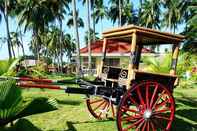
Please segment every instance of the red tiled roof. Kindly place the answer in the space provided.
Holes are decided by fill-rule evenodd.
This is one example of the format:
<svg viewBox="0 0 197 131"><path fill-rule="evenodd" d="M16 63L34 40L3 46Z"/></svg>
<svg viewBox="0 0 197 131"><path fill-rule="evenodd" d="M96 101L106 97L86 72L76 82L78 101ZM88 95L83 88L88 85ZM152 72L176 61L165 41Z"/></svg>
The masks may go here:
<svg viewBox="0 0 197 131"><path fill-rule="evenodd" d="M130 51L130 43L117 41L112 40L108 40L107 43L107 53L129 53ZM94 43L91 43L91 53L102 53L103 41L101 40L97 40L99 41L95 41ZM84 53L88 53L88 47L83 47L85 48L80 49L80 53L82 54ZM143 48L142 51L142 53L152 53L153 51L149 49L145 48Z"/></svg>

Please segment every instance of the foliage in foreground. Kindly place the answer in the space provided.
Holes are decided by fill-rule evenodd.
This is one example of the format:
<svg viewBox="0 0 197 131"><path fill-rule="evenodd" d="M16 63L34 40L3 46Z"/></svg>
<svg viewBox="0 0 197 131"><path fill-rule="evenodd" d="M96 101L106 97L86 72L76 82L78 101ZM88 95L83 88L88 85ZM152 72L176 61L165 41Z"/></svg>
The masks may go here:
<svg viewBox="0 0 197 131"><path fill-rule="evenodd" d="M4 126L13 121L20 118L31 115L39 113L41 113L56 110L57 108L57 104L55 100L42 97L36 98L32 100L26 101L24 101L24 100L21 93L22 93L20 88L16 86L16 82L12 80L7 80L5 81L0 81L0 126Z"/></svg>
<svg viewBox="0 0 197 131"><path fill-rule="evenodd" d="M14 60L0 60L0 75L4 74L4 73L8 72L9 69Z"/></svg>

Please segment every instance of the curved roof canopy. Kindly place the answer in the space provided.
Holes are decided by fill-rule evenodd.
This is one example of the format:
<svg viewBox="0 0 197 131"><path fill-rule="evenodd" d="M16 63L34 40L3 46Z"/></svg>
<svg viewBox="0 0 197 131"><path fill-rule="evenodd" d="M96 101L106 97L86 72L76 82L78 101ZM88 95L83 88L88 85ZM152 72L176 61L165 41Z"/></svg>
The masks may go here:
<svg viewBox="0 0 197 131"><path fill-rule="evenodd" d="M120 41L130 42L131 44L132 38L132 34L136 32L137 38L137 44L149 45L154 44L177 44L181 42L185 39L185 36L181 35L171 34L173 33L162 32L157 30L146 28L141 27L133 25L128 25L128 26L116 28L111 29L104 32L103 33L103 38L119 40Z"/></svg>

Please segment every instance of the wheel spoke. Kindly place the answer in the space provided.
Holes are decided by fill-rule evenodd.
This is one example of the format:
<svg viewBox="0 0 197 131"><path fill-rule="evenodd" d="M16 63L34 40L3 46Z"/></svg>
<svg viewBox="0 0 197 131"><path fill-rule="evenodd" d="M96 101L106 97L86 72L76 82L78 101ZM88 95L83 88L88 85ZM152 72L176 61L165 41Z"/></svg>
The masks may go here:
<svg viewBox="0 0 197 131"><path fill-rule="evenodd" d="M142 118L136 121L136 122L129 126L125 129L123 130L127 130L130 129L134 127L144 120L144 118Z"/></svg>
<svg viewBox="0 0 197 131"><path fill-rule="evenodd" d="M143 120L139 125L138 123L138 127L137 125L136 131L138 131L142 126L145 122L145 120Z"/></svg>
<svg viewBox="0 0 197 131"><path fill-rule="evenodd" d="M155 112L152 113L154 114L159 114L164 113L170 110L169 109L169 108L166 109L158 110Z"/></svg>
<svg viewBox="0 0 197 131"><path fill-rule="evenodd" d="M139 115L136 115L138 116L131 116L125 117L121 120L128 121L129 121L141 118L143 116Z"/></svg>
<svg viewBox="0 0 197 131"><path fill-rule="evenodd" d="M139 97L140 101L140 102L143 106L145 104L140 91L140 90L139 86L137 89L137 93Z"/></svg>
<svg viewBox="0 0 197 131"><path fill-rule="evenodd" d="M98 114L99 117L103 114L106 109L107 105L108 107L108 102L105 102L104 106L103 107L100 111L99 116Z"/></svg>
<svg viewBox="0 0 197 131"><path fill-rule="evenodd" d="M99 100L94 100L89 103L92 104L99 102L104 100L102 99L97 99Z"/></svg>
<svg viewBox="0 0 197 131"><path fill-rule="evenodd" d="M93 109L93 111L97 110L98 108L102 106L105 102L103 99L103 102L102 102Z"/></svg>
<svg viewBox="0 0 197 131"><path fill-rule="evenodd" d="M151 130L150 129L150 124L148 120L147 122L147 131Z"/></svg>
<svg viewBox="0 0 197 131"><path fill-rule="evenodd" d="M158 87L158 83L156 83L156 86L153 93L150 103L150 107L152 107L153 102L156 94L157 92Z"/></svg>
<svg viewBox="0 0 197 131"><path fill-rule="evenodd" d="M166 100L160 103L155 106L155 110L159 108L160 107L162 107L167 104L168 101L169 103L169 100L170 99Z"/></svg>
<svg viewBox="0 0 197 131"><path fill-rule="evenodd" d="M123 106L122 109L127 111L139 114L141 114L139 111L127 108Z"/></svg>
<svg viewBox="0 0 197 131"><path fill-rule="evenodd" d="M156 131L155 127L153 123L153 122L150 121L150 126L151 124L152 131Z"/></svg>
<svg viewBox="0 0 197 131"><path fill-rule="evenodd" d="M146 120L142 128L142 131L146 131L145 130L147 124Z"/></svg>
<svg viewBox="0 0 197 131"><path fill-rule="evenodd" d="M115 117L115 113L113 103L112 105L112 101L111 103L112 115L114 117Z"/></svg>
<svg viewBox="0 0 197 131"><path fill-rule="evenodd" d="M129 95L129 98L132 103L133 101L133 105L134 103L138 108L139 104L131 97L133 96Z"/></svg>
<svg viewBox="0 0 197 131"><path fill-rule="evenodd" d="M156 114L158 115L154 115L155 119L156 118L162 119L170 121L171 119L167 117L163 116Z"/></svg>
<svg viewBox="0 0 197 131"><path fill-rule="evenodd" d="M163 90L159 97L157 99L152 107L152 109L154 109L156 105L164 94L165 92L165 90Z"/></svg>
<svg viewBox="0 0 197 131"><path fill-rule="evenodd" d="M146 83L146 106L149 110L149 85L150 84Z"/></svg>

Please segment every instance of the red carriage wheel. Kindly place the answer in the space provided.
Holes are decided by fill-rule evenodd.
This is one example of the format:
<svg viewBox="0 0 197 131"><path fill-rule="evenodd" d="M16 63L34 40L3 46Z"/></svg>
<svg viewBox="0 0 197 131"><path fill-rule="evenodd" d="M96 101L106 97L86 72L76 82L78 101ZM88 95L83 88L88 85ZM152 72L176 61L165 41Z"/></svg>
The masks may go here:
<svg viewBox="0 0 197 131"><path fill-rule="evenodd" d="M120 103L117 114L117 122L118 130L120 131L135 130L148 131L165 130L169 131L174 117L175 108L174 99L170 91L163 85L157 82L145 81L141 82L143 83L131 85L132 86L123 97Z"/></svg>
<svg viewBox="0 0 197 131"><path fill-rule="evenodd" d="M116 109L114 105L111 100L100 97L91 97L87 99L86 102L89 112L97 119L101 119L101 120L110 118L114 118L116 113Z"/></svg>

